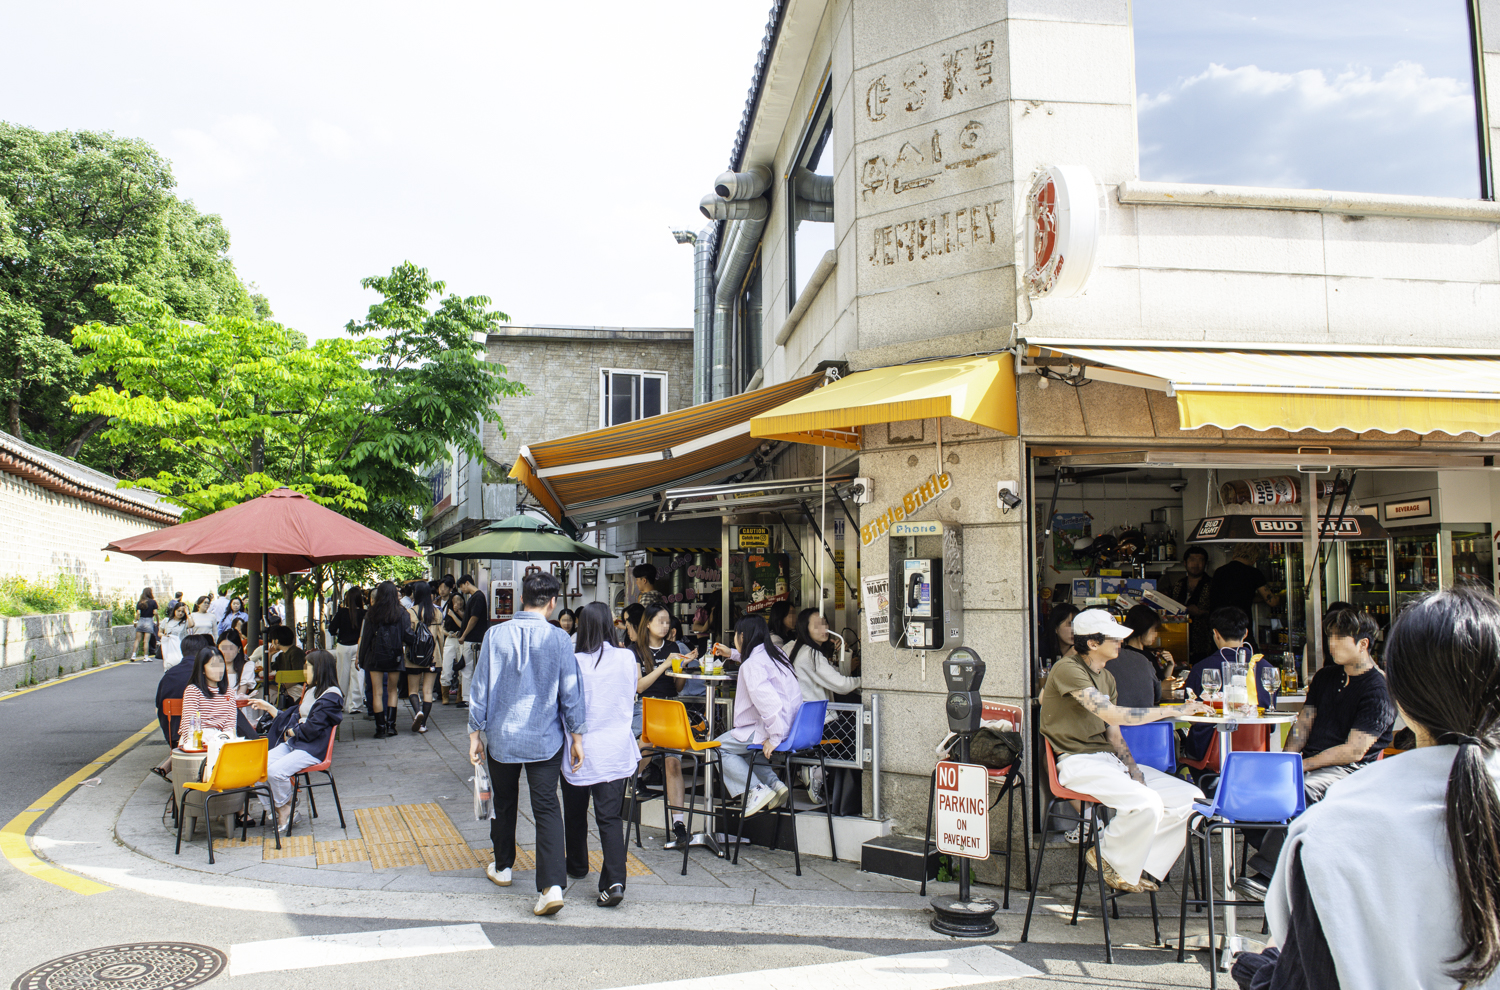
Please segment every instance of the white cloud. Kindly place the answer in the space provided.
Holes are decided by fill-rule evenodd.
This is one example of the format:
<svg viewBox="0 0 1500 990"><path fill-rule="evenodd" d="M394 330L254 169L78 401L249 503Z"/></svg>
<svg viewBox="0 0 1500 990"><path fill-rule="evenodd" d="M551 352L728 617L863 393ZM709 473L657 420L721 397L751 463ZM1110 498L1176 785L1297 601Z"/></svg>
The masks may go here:
<svg viewBox="0 0 1500 990"><path fill-rule="evenodd" d="M309 140L316 148L329 157L340 160L350 158L357 144L348 131L339 126L317 118L306 125L306 133Z"/></svg>
<svg viewBox="0 0 1500 990"><path fill-rule="evenodd" d="M175 147L168 148L178 172L209 181L230 182L242 180L253 172L257 164L271 152L279 137L276 127L268 118L254 114L237 114L220 118L205 129L181 128L171 131Z"/></svg>
<svg viewBox="0 0 1500 990"><path fill-rule="evenodd" d="M1360 67L1329 76L1317 68L1291 72L1267 71L1251 65L1229 68L1217 63L1161 92L1138 97L1142 176L1147 179L1321 188L1398 193L1459 196L1477 196L1477 157L1474 102L1467 83L1453 78L1429 76L1420 64L1401 61L1380 76Z"/></svg>

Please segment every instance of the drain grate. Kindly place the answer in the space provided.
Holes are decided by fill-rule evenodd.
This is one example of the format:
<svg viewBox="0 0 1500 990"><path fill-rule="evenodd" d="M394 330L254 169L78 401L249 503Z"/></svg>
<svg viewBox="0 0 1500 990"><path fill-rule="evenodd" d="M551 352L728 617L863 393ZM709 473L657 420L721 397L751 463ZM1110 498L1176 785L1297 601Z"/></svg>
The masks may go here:
<svg viewBox="0 0 1500 990"><path fill-rule="evenodd" d="M219 974L225 967L226 959L222 952L208 946L188 943L163 942L108 946L51 960L24 973L13 982L11 990L157 990L184 990L202 983Z"/></svg>

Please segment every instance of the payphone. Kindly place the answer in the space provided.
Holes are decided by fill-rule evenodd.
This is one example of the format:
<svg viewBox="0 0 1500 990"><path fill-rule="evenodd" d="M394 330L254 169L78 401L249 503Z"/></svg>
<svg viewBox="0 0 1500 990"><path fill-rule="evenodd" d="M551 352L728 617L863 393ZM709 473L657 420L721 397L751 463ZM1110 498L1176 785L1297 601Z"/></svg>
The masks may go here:
<svg viewBox="0 0 1500 990"><path fill-rule="evenodd" d="M962 585L962 529L960 525L935 521L903 521L892 524L889 533L889 571L892 588L890 642L896 649L919 650L940 650L955 648L961 643L963 634Z"/></svg>

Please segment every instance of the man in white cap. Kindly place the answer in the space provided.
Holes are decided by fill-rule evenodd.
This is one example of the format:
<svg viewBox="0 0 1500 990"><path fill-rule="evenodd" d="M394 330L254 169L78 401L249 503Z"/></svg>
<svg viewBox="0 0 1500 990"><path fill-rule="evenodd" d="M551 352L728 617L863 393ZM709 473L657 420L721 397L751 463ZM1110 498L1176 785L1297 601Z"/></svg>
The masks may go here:
<svg viewBox="0 0 1500 990"><path fill-rule="evenodd" d="M1087 854L1091 867L1102 869L1106 883L1117 889L1131 892L1154 891L1180 856L1186 844L1186 824L1193 802L1206 800L1198 787L1152 768L1139 768L1118 727L1149 723L1176 716L1211 713L1211 709L1199 702L1155 708L1127 708L1117 705L1116 683L1105 664L1118 656L1123 640L1134 633L1103 609L1088 609L1073 617L1075 655L1066 656L1052 667L1042 694L1040 732L1050 741L1057 758L1058 781L1065 787L1094 797L1114 812L1108 827L1099 835L1104 864L1097 863L1092 847Z"/></svg>

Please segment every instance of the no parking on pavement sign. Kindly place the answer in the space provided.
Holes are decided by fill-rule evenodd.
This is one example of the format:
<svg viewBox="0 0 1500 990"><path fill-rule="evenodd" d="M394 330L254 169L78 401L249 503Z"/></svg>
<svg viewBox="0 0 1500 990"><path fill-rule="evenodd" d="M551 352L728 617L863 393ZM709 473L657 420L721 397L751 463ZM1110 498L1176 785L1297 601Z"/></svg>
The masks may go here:
<svg viewBox="0 0 1500 990"><path fill-rule="evenodd" d="M937 763L936 792L936 827L938 852L979 860L989 859L990 854L988 816L988 770L981 765L945 761Z"/></svg>

